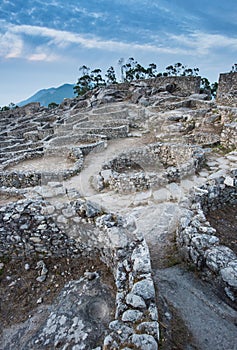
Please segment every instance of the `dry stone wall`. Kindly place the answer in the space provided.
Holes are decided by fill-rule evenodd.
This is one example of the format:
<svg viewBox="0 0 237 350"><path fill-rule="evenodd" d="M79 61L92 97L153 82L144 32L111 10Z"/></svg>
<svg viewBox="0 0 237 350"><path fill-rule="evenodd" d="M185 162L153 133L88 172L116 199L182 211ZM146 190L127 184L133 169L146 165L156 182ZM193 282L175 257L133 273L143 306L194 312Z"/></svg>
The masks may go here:
<svg viewBox="0 0 237 350"><path fill-rule="evenodd" d="M221 135L220 141L221 143L226 149L233 150L237 148L237 122L233 122L233 123L224 124Z"/></svg>
<svg viewBox="0 0 237 350"><path fill-rule="evenodd" d="M130 192L146 190L150 188L157 188L170 182L177 181L194 172L201 167L205 157L203 150L200 147L171 144L156 143L121 154L119 156L104 164L102 170L97 178L97 185L99 190L108 187L118 192Z"/></svg>
<svg viewBox="0 0 237 350"><path fill-rule="evenodd" d="M225 105L235 107L237 107L237 72L232 72L230 73L220 74L218 87L217 94L217 103L221 105Z"/></svg>
<svg viewBox="0 0 237 350"><path fill-rule="evenodd" d="M191 198L190 208L186 210L180 221L179 227L177 231L177 242L185 259L191 261L202 271L208 270L214 275L227 295L232 301L236 302L237 298L237 255L229 248L219 244L219 238L215 235L216 231L206 219L205 214L210 210L214 210L220 208L225 204L233 205L237 203L237 170L234 170L230 176L220 177L214 178L210 180L204 185L196 189Z"/></svg>

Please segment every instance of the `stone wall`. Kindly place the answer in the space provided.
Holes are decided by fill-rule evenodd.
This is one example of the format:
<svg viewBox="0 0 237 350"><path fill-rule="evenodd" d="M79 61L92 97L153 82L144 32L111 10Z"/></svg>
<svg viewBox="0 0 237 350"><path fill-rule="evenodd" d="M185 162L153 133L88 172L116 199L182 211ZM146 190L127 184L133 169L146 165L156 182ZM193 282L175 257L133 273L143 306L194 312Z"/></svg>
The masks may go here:
<svg viewBox="0 0 237 350"><path fill-rule="evenodd" d="M204 160L204 153L202 149L198 147L192 146L156 143L121 154L119 156L104 164L102 170L97 178L97 185L99 190L107 187L118 192L127 192L142 191L151 188L157 188L170 182L177 181L186 176L195 172L202 164Z"/></svg>
<svg viewBox="0 0 237 350"><path fill-rule="evenodd" d="M232 72L234 73L230 73L220 74L216 100L218 104L231 106L233 107L237 107L237 72Z"/></svg>
<svg viewBox="0 0 237 350"><path fill-rule="evenodd" d="M215 279L221 286L230 300L237 302L237 255L229 248L219 244L219 238L215 235L216 231L206 219L205 214L210 210L214 210L220 208L225 204L237 204L237 170L234 170L230 176L216 178L208 181L206 184L199 188L196 188L190 200L190 207L184 211L184 215L181 217L179 227L177 231L177 241L179 248L185 259L195 264L200 270L211 272L211 279Z"/></svg>
<svg viewBox="0 0 237 350"><path fill-rule="evenodd" d="M200 93L200 89L201 77L197 76L171 76L167 77L161 76L163 77L158 77L147 79L132 81L130 84L126 83L114 85L111 86L111 89L117 89L117 90L121 89L125 90L129 89L131 90L135 87L140 86L141 88L143 84L144 87L154 87L166 91L167 84L168 85L174 84L174 94L180 96L188 96L192 94Z"/></svg>
<svg viewBox="0 0 237 350"><path fill-rule="evenodd" d="M155 302L155 291L151 273L150 257L148 248L142 234L138 233L133 222L128 222L113 214L104 212L101 208L81 199L74 200L69 203L60 203L53 205L39 199L34 201L22 200L0 208L0 257L30 255L36 254L41 258L48 256L61 256L79 257L83 255L87 256L99 252L101 259L110 267L115 279L117 289L116 302L116 310L114 319L109 325L110 332L104 339L104 350L125 348L158 349L159 332L157 308Z"/></svg>
<svg viewBox="0 0 237 350"><path fill-rule="evenodd" d="M127 125L123 125L111 127L109 126L105 127L101 126L93 127L93 123L90 127L88 124L88 127L81 127L80 124L79 125L75 125L73 128L73 130L79 132L83 134L94 134L105 135L108 139L112 139L119 138L128 137L129 130L129 126Z"/></svg>
<svg viewBox="0 0 237 350"><path fill-rule="evenodd" d="M71 168L63 170L52 172L48 171L8 171L7 168L3 171L0 171L0 187L10 187L21 188L32 187L36 186L61 179L65 180L77 174L81 171L83 165L84 159L82 151L79 147L71 148L69 156L74 162ZM15 160L8 164L13 165L30 158L34 159L38 157L42 157L42 154L31 154L29 158L28 156L23 156L19 159Z"/></svg>
<svg viewBox="0 0 237 350"><path fill-rule="evenodd" d="M150 79L149 82L151 82L151 86L162 89L164 86L167 91L167 86L172 85L174 85L174 91L172 91L175 95L184 97L193 94L198 94L200 93L200 89L201 77L185 76L173 76L169 77L157 77L153 79Z"/></svg>
<svg viewBox="0 0 237 350"><path fill-rule="evenodd" d="M230 150L233 150L237 148L237 122L233 122L233 123L224 124L222 131L220 141L222 146L223 145L226 149Z"/></svg>

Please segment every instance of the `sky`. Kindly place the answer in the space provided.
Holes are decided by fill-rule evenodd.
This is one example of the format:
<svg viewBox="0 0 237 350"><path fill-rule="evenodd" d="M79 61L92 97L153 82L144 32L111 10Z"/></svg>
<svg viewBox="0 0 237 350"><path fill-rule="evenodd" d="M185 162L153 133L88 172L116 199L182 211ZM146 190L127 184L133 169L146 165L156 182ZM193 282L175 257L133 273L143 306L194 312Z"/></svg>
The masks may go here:
<svg viewBox="0 0 237 350"><path fill-rule="evenodd" d="M159 72L164 71L167 66L180 62L190 68L199 67L201 76L206 77L212 82L218 81L219 73L229 72L233 64L237 62L237 0L231 0L155 0L26 0L0 0L0 106L19 102L29 97L39 90L44 88L57 87L65 83L76 83L80 74L79 69L83 64L93 69L100 68L104 73L112 65L118 73L119 69L118 62L120 58L127 60L131 56L142 65L146 67L151 63L156 63Z"/></svg>

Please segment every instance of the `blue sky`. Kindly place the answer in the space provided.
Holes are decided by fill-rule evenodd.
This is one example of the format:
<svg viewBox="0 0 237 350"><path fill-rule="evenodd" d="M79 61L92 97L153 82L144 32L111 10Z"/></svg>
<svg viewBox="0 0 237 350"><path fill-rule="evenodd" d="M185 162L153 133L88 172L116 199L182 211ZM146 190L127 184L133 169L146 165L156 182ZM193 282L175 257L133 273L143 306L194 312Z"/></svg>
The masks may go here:
<svg viewBox="0 0 237 350"><path fill-rule="evenodd" d="M217 81L220 72L228 72L233 64L237 62L237 0L231 0L225 1L215 0L156 0L63 0L0 0L0 106L7 105L11 102L16 103L30 96L40 89L59 86L64 83L75 83L79 75L79 67L85 64L92 69L100 68L106 71L111 65L118 69L118 61L122 56L125 60L132 56L145 67L150 63L156 63L159 71L164 71L165 67L176 62L180 62L192 68L199 67L201 75L206 77L212 82Z"/></svg>

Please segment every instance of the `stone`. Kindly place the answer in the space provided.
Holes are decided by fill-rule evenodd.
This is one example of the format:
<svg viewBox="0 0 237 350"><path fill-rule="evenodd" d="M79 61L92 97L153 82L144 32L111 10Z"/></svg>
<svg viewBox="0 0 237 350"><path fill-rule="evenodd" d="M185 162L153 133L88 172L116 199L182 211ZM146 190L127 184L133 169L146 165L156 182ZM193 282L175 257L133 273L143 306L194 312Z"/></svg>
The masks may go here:
<svg viewBox="0 0 237 350"><path fill-rule="evenodd" d="M203 252L208 248L219 243L219 238L215 236L204 234L197 234L199 235L194 235L191 239L192 245L199 251L203 251Z"/></svg>
<svg viewBox="0 0 237 350"><path fill-rule="evenodd" d="M159 338L159 327L158 322L152 321L154 322L146 322L140 323L137 327L138 332L145 334L149 334L153 336L157 341Z"/></svg>
<svg viewBox="0 0 237 350"><path fill-rule="evenodd" d="M148 310L149 312L150 317L152 321L158 321L158 313L157 308L155 304L156 303L151 303Z"/></svg>
<svg viewBox="0 0 237 350"><path fill-rule="evenodd" d="M233 177L227 176L224 181L224 184L227 186L233 187L234 185L234 179L232 178Z"/></svg>
<svg viewBox="0 0 237 350"><path fill-rule="evenodd" d="M45 281L46 279L46 275L40 275L42 276L38 276L36 279L36 281L40 282L41 283Z"/></svg>
<svg viewBox="0 0 237 350"><path fill-rule="evenodd" d="M127 322L136 322L142 318L143 314L141 311L137 310L136 310L128 309L130 310L126 310L123 314L122 317L122 321Z"/></svg>
<svg viewBox="0 0 237 350"><path fill-rule="evenodd" d="M235 259L236 259L236 255L234 253L230 248L223 246L216 246L218 247L213 247L205 252L206 264L212 271L217 272L222 268L227 267L228 263Z"/></svg>
<svg viewBox="0 0 237 350"><path fill-rule="evenodd" d="M99 274L96 272L85 272L84 275L88 280L92 280L99 277Z"/></svg>
<svg viewBox="0 0 237 350"><path fill-rule="evenodd" d="M63 216L64 215L59 215L57 218L57 222L63 224L67 224L68 223L68 219Z"/></svg>
<svg viewBox="0 0 237 350"><path fill-rule="evenodd" d="M111 179L109 178L113 176L112 171L111 169L105 169L107 170L102 170L101 173L101 177L102 177L104 182L106 183L110 180Z"/></svg>
<svg viewBox="0 0 237 350"><path fill-rule="evenodd" d="M171 196L171 195L170 191L164 188L161 189L153 192L153 199L155 203L161 203L167 201L169 201Z"/></svg>
<svg viewBox="0 0 237 350"><path fill-rule="evenodd" d="M158 345L156 341L153 336L145 334L134 334L132 337L132 342L137 348L141 349L152 350L156 350L158 349Z"/></svg>
<svg viewBox="0 0 237 350"><path fill-rule="evenodd" d="M234 261L230 262L227 266L227 267L221 269L220 272L222 278L228 285L237 289L237 259Z"/></svg>
<svg viewBox="0 0 237 350"><path fill-rule="evenodd" d="M145 309L146 307L146 306L145 302L143 298L137 295L130 293L126 296L126 303L132 306L137 309Z"/></svg>
<svg viewBox="0 0 237 350"><path fill-rule="evenodd" d="M70 218L76 215L76 213L75 209L71 207L68 207L62 210L62 212L63 216L67 218Z"/></svg>
<svg viewBox="0 0 237 350"><path fill-rule="evenodd" d="M39 237L30 237L30 241L32 241L34 243L40 243L41 242L41 238Z"/></svg>
<svg viewBox="0 0 237 350"><path fill-rule="evenodd" d="M170 199L176 200L180 200L182 194L182 190L181 187L176 184L176 183L173 182L167 185L166 186L166 187L170 193L171 195L170 194Z"/></svg>
<svg viewBox="0 0 237 350"><path fill-rule="evenodd" d="M147 278L135 283L133 287L131 292L141 297L145 300L155 299L155 291L153 282L151 278L149 277Z"/></svg>
<svg viewBox="0 0 237 350"><path fill-rule="evenodd" d="M133 328L129 327L128 325L121 321L115 320L116 321L112 321L109 325L109 328L118 334L120 339L123 341L126 341L134 331Z"/></svg>
<svg viewBox="0 0 237 350"><path fill-rule="evenodd" d="M127 246L128 242L128 238L125 232L122 232L119 228L115 227L108 229L108 237L111 243L111 246L115 248L124 248Z"/></svg>
<svg viewBox="0 0 237 350"><path fill-rule="evenodd" d="M30 266L27 262L24 266L24 267L26 271L30 270Z"/></svg>
<svg viewBox="0 0 237 350"><path fill-rule="evenodd" d="M143 244L140 244L139 246L135 248L131 256L131 260L133 261L133 268L134 272L138 274L141 273L147 273L151 272L150 256L149 253L147 245Z"/></svg>

